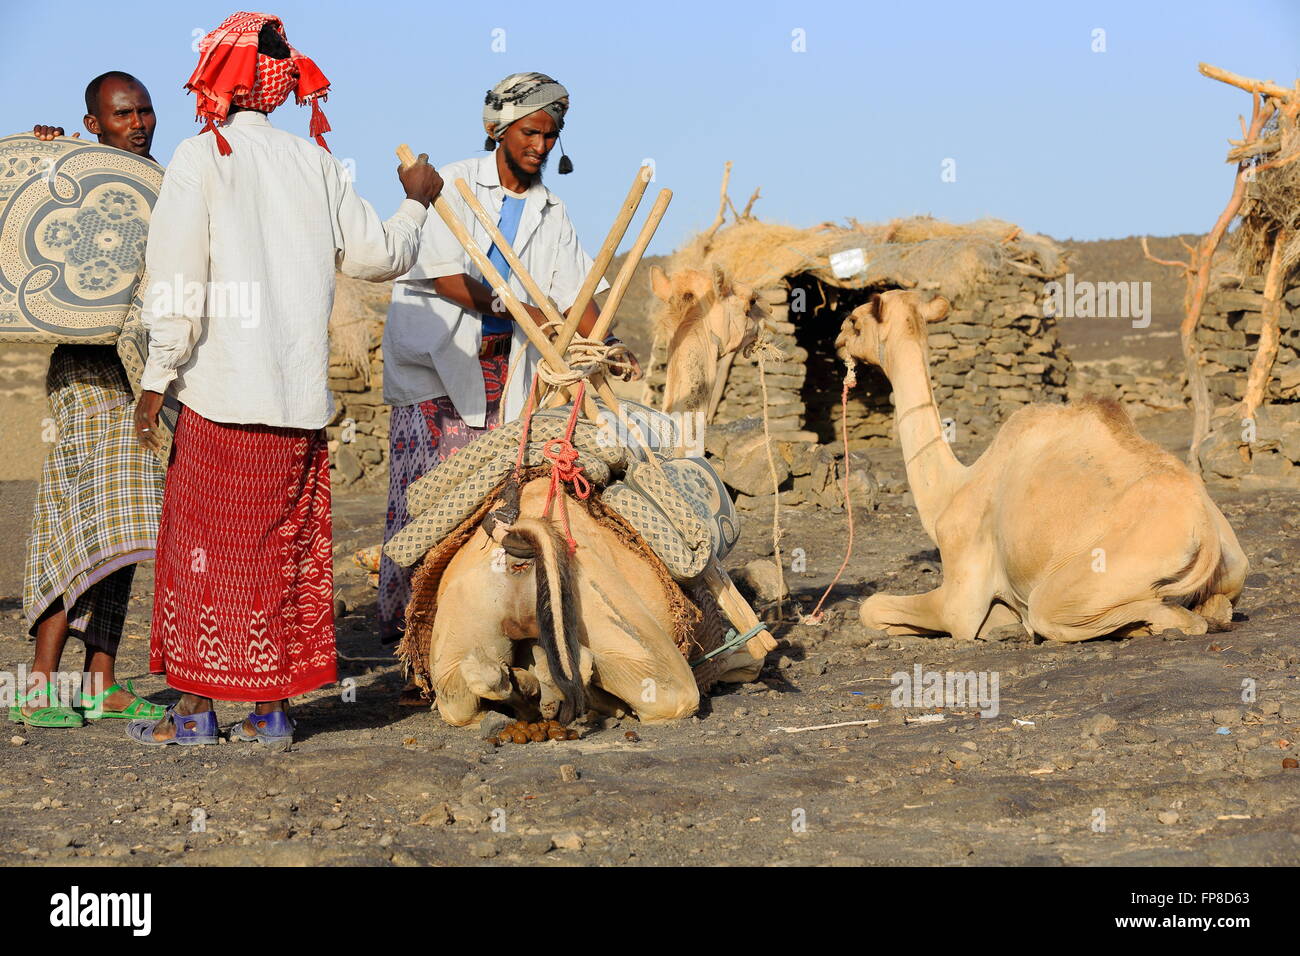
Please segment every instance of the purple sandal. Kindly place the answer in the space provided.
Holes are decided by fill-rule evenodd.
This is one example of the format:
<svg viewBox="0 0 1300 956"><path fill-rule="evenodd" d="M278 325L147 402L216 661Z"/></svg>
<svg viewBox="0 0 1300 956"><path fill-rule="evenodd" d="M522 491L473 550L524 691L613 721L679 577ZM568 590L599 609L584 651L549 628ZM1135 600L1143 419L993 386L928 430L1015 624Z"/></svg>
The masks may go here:
<svg viewBox="0 0 1300 956"><path fill-rule="evenodd" d="M182 745L186 746L218 744L217 716L213 710L189 715L178 715L174 704L167 707L164 716L158 720L151 719L133 720L126 727L127 735L139 743L150 746ZM173 738L161 741L154 739L153 732L161 721L171 721L176 729ZM192 729L185 725L192 724Z"/></svg>
<svg viewBox="0 0 1300 956"><path fill-rule="evenodd" d="M275 711L260 715L251 711L246 720L254 726L255 735L247 735L243 729L244 722L235 725L230 732L230 740L248 743L257 742L266 745L274 745L285 747L292 743L296 722L284 711Z"/></svg>

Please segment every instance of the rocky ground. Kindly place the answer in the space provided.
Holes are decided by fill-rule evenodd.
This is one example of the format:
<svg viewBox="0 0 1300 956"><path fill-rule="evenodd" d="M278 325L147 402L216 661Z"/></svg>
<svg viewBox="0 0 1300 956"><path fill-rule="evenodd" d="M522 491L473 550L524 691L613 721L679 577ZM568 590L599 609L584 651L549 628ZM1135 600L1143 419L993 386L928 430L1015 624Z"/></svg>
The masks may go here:
<svg viewBox="0 0 1300 956"><path fill-rule="evenodd" d="M348 611L338 622L344 684L312 694L298 704L299 739L289 753L264 752L257 744L143 750L126 739L121 721L62 731L12 728L0 738L0 862L125 864L532 863L548 864L1279 864L1300 862L1300 772L1282 763L1300 756L1300 534L1300 490L1212 488L1252 560L1252 573L1231 632L1197 637L1160 636L1064 645L915 638L868 639L856 619L857 602L876 589L916 591L933 587L941 571L903 486L897 450L869 453L884 492L877 511L857 514L856 550L822 625L778 624L781 644L756 684L723 688L696 717L668 727L608 719L574 741L495 747L474 730L448 727L432 712L398 706L401 670L373 638L373 592L349 555L379 538L383 499L378 491L353 490L336 498L337 578ZM846 516L805 506L785 512L784 552L804 548L806 571L786 574L798 605L809 610L841 563ZM893 707L891 673L972 670L998 678L999 713L984 719L973 708ZM175 699L161 679L145 672L152 569L140 572L119 672L159 702ZM0 602L0 667L12 671L30 658L14 598ZM750 513L730 568L770 553L770 512ZM1172 446L1186 431L1180 416L1153 416L1141 426ZM786 729L850 721L877 723L789 733ZM223 725L243 716L237 704L223 704Z"/></svg>

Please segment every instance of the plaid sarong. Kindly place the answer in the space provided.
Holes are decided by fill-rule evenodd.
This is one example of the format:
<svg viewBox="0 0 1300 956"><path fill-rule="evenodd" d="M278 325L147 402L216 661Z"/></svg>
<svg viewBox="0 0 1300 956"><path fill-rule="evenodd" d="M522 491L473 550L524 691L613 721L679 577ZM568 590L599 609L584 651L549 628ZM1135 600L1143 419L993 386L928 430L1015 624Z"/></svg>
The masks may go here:
<svg viewBox="0 0 1300 956"><path fill-rule="evenodd" d="M133 393L113 346L59 345L52 353L47 383L53 425L48 439L54 443L44 464L27 554L23 600L26 625L33 634L37 621L59 601L68 612L70 632L107 651L120 635L131 575L113 573L154 557L165 470L156 457L138 444L133 425Z"/></svg>

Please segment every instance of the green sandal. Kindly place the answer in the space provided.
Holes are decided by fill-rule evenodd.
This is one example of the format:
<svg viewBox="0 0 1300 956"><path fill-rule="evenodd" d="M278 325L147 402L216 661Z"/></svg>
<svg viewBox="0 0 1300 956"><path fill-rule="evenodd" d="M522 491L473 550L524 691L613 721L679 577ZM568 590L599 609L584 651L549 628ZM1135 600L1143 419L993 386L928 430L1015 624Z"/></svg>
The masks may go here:
<svg viewBox="0 0 1300 956"><path fill-rule="evenodd" d="M136 695L131 681L127 680L126 685L114 684L98 695L88 695L83 692L81 696L81 706L85 719L92 721L107 719L160 719L165 715L166 709L163 705L156 704L143 699ZM107 697L118 691L126 691L136 699L124 709L111 711L103 709L103 704Z"/></svg>
<svg viewBox="0 0 1300 956"><path fill-rule="evenodd" d="M84 726L85 720L74 708L59 706L48 706L39 708L29 715L23 712L23 706L37 697L47 697L48 687L42 687L25 694L20 693L15 695L16 705L9 707L9 717L12 722L38 728L74 728Z"/></svg>

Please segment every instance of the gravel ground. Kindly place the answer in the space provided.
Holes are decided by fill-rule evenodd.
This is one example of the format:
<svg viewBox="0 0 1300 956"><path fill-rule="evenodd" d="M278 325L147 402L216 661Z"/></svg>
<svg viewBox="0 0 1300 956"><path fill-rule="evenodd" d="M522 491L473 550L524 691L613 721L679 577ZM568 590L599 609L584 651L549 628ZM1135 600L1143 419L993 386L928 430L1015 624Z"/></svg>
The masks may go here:
<svg viewBox="0 0 1300 956"><path fill-rule="evenodd" d="M374 593L349 558L353 549L379 540L384 496L376 490L336 496L337 584L350 609L339 621L341 673L355 693L329 687L298 702L299 739L287 754L241 745L143 751L126 739L121 721L70 731L11 729L0 740L0 862L150 865L539 863L544 864L1294 864L1300 861L1300 772L1282 763L1300 756L1300 579L1300 489L1212 489L1253 563L1232 631L1200 637L1158 636L1054 646L1019 640L959 643L947 638L868 638L856 619L857 602L876 589L916 591L935 586L940 566L902 486L898 451L883 448L871 457L886 491L876 512L858 513L856 551L821 626L798 625L787 601L779 648L755 684L725 688L707 700L697 717L666 727L606 718L575 741L495 747L472 729L446 727L434 712L398 706L401 670L373 638ZM808 611L843 559L844 514L802 508L785 510L784 551L804 547L808 569L786 577L800 606ZM982 718L974 707L892 706L890 674L923 670L976 672L998 680L998 714ZM140 570L118 671L159 702L175 699L161 678L146 675L152 568ZM13 672L30 654L13 597L0 601L0 666ZM770 553L770 512L749 514L730 568ZM1141 427L1173 447L1184 430L1179 417L1144 420ZM778 728L878 720L874 724L790 733ZM243 716L238 704L219 705L223 726Z"/></svg>

